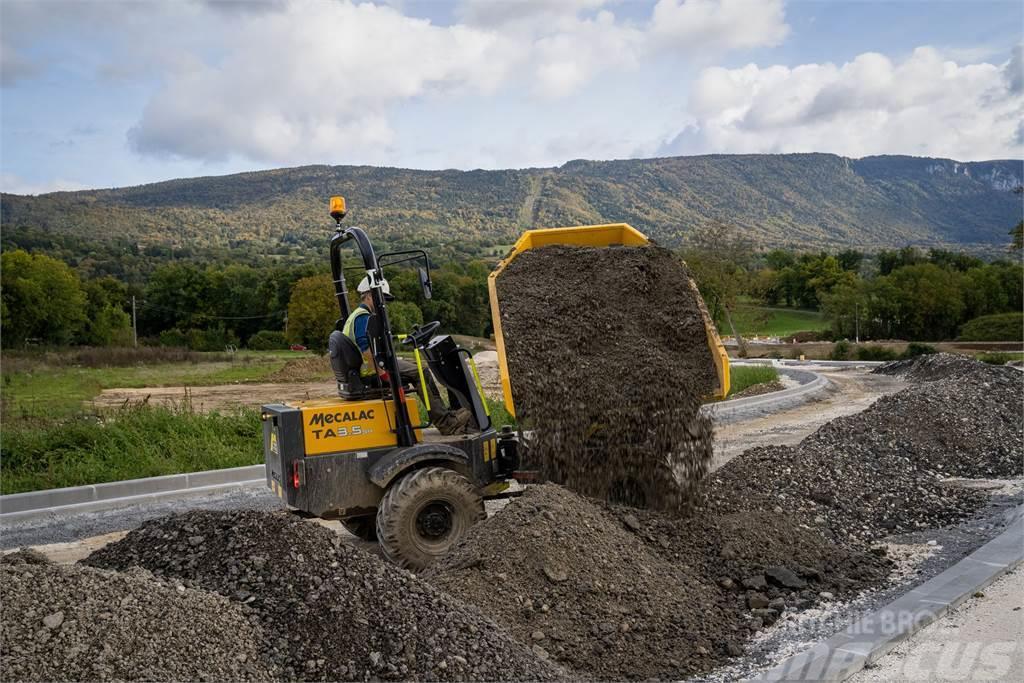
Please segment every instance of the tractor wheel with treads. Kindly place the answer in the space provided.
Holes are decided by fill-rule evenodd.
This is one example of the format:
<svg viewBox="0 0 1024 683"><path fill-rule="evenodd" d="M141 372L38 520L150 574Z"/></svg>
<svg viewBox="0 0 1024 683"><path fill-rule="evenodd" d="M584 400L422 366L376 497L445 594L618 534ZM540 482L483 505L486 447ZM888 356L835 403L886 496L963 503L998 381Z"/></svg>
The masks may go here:
<svg viewBox="0 0 1024 683"><path fill-rule="evenodd" d="M413 571L421 570L446 553L456 543L464 537L469 528L486 516L481 495L464 476L453 470L432 466L406 473L389 487L379 505L376 520L377 536L384 555L394 563Z"/></svg>

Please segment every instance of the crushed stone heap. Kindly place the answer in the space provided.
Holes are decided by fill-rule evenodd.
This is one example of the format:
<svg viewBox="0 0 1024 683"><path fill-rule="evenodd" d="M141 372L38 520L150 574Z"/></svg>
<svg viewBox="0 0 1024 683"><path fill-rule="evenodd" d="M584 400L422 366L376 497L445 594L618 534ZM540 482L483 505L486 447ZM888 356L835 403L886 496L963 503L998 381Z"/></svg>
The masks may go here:
<svg viewBox="0 0 1024 683"><path fill-rule="evenodd" d="M273 670L262 660L260 625L251 623L242 607L221 597L158 581L143 571L125 575L82 566L60 566L22 557L22 561L0 563L0 631L2 638L0 665L4 680L50 681L111 680L171 681L192 680L223 680L246 681L274 679Z"/></svg>
<svg viewBox="0 0 1024 683"><path fill-rule="evenodd" d="M254 610L268 637L263 647L287 680L552 680L564 678L564 672L512 638L485 617L409 573L342 542L332 530L281 513L238 510L225 512L197 511L148 521L123 539L93 553L86 561L89 565L122 570L137 566L196 588L219 593Z"/></svg>
<svg viewBox="0 0 1024 683"><path fill-rule="evenodd" d="M618 680L675 680L706 672L742 652L742 644L755 630L818 602L820 591L847 594L884 579L889 562L863 550L843 550L797 519L784 515L714 517L702 512L683 518L654 511L604 505L581 497L559 485L532 486L492 517L474 527L465 541L426 572L425 578L461 599L475 605L523 641L534 642L585 679Z"/></svg>
<svg viewBox="0 0 1024 683"><path fill-rule="evenodd" d="M919 380L900 392L881 398L863 412L831 421L794 447L771 447L751 449L713 474L707 493L709 507L727 511L770 510L776 508L807 513L831 529L837 540L870 540L893 533L945 526L967 517L985 503L987 495L948 484L945 480L958 477L985 478L1012 477L1024 475L1024 426L1020 417L1024 398L1024 374L946 355L942 357L923 356L896 367L902 374Z"/></svg>
<svg viewBox="0 0 1024 683"><path fill-rule="evenodd" d="M948 353L922 354L909 359L888 362L875 368L872 373L901 376L911 381L932 381L952 378L967 377L975 381L984 376L998 376L1021 372L1011 368L989 365L963 355Z"/></svg>
<svg viewBox="0 0 1024 683"><path fill-rule="evenodd" d="M545 478L589 496L669 511L683 508L706 473L711 456L712 427L709 419L698 413L702 397L710 393L717 379L700 309L685 265L669 251L656 246L600 248L553 245L524 252L511 261L497 279L503 336L518 418L535 430L529 463L540 468Z"/></svg>

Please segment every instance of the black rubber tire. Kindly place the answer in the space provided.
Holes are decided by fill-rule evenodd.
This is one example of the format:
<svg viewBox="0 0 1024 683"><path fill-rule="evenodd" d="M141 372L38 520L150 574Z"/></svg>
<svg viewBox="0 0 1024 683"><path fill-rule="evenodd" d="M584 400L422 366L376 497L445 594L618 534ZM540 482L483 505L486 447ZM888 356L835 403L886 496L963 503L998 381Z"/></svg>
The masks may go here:
<svg viewBox="0 0 1024 683"><path fill-rule="evenodd" d="M432 466L409 472L390 485L379 505L376 520L377 536L384 556L396 564L412 571L420 571L448 552L452 546L461 540L472 526L486 516L481 495L464 476L453 470ZM425 534L418 520L424 514L442 508L450 526L440 536L432 537Z"/></svg>
<svg viewBox="0 0 1024 683"><path fill-rule="evenodd" d="M366 541L373 542L377 541L376 520L373 514L362 516L349 518L341 520L343 527L359 539Z"/></svg>

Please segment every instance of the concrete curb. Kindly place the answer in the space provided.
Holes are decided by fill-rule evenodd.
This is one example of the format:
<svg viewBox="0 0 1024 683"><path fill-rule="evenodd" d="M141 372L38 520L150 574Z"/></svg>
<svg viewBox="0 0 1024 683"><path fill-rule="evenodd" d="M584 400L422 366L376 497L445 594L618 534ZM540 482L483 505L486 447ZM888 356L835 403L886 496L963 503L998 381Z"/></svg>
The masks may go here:
<svg viewBox="0 0 1024 683"><path fill-rule="evenodd" d="M52 517L99 510L123 505L143 503L188 495L196 495L265 481L265 467L261 464L251 466L119 481L99 484L5 495L0 497L0 524L22 521L42 517Z"/></svg>
<svg viewBox="0 0 1024 683"><path fill-rule="evenodd" d="M762 395L719 402L705 405L701 409L717 423L727 423L773 413L809 402L830 389L832 385L828 379L809 370L779 367L779 373L799 382L799 386Z"/></svg>
<svg viewBox="0 0 1024 683"><path fill-rule="evenodd" d="M855 361L809 360L780 359L750 358L746 358L741 361L733 361L733 365L739 365L750 364L792 366L809 366L846 368L869 367L871 368L883 365L891 361Z"/></svg>
<svg viewBox="0 0 1024 683"><path fill-rule="evenodd" d="M1006 529L997 537L942 573L858 621L845 630L786 660L751 681L842 681L886 654L900 642L932 623L1024 561L1024 506L1020 506L1009 513Z"/></svg>

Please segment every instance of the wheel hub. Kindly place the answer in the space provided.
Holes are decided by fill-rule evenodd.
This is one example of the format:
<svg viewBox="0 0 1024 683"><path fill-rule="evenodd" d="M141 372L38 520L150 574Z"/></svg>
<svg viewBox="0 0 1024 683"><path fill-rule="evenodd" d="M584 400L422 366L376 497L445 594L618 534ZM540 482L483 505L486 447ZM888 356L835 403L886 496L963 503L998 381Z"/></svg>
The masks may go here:
<svg viewBox="0 0 1024 683"><path fill-rule="evenodd" d="M441 538L448 534L452 528L453 522L453 509L447 504L440 501L433 501L424 506L417 515L416 520L417 530L421 536L434 540Z"/></svg>

